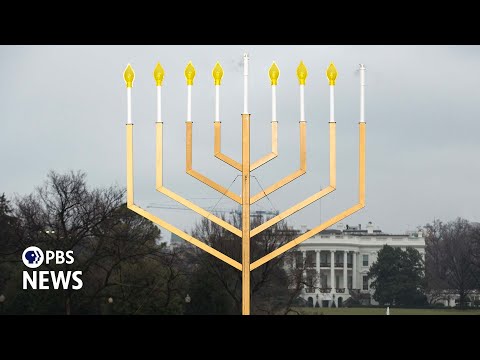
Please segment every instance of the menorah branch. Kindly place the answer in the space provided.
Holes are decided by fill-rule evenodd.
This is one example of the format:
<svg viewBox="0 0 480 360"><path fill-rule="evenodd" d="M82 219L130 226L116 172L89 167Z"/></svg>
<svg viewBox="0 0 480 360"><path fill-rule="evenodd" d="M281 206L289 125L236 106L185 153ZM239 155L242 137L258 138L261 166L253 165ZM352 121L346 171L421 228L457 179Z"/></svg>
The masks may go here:
<svg viewBox="0 0 480 360"><path fill-rule="evenodd" d="M312 237L358 211L365 207L365 165L366 157L365 153L366 131L366 123L362 121L359 125L359 203L339 214L333 217L322 224L299 236L299 237L284 245L267 255L252 263L250 269L253 270L264 264Z"/></svg>
<svg viewBox="0 0 480 360"><path fill-rule="evenodd" d="M262 191L253 196L250 201L252 205L253 204L291 182L298 178L306 173L306 122L302 121L299 123L300 131L300 166L298 170Z"/></svg>
<svg viewBox="0 0 480 360"><path fill-rule="evenodd" d="M157 121L156 126L156 190L175 201L205 217L209 220L221 226L225 229L240 237L242 236L241 230L204 209L191 202L170 190L163 186L163 123Z"/></svg>
<svg viewBox="0 0 480 360"><path fill-rule="evenodd" d="M177 235L187 241L235 268L241 271L243 266L238 262L224 254L168 223L138 206L134 204L134 185L133 178L134 180L133 153L133 124L126 124L126 143L127 173L127 207L141 216L155 223L168 231Z"/></svg>
<svg viewBox="0 0 480 360"><path fill-rule="evenodd" d="M206 177L195 170L192 169L192 130L193 122L186 122L186 172L193 177L200 181L233 200L239 204L242 204L241 197L237 195Z"/></svg>
<svg viewBox="0 0 480 360"><path fill-rule="evenodd" d="M251 166L250 170L253 171L269 162L270 161L274 159L278 156L278 122L276 121L272 121L271 124L271 134L272 138L271 143L272 148L271 152L253 163Z"/></svg>
<svg viewBox="0 0 480 360"><path fill-rule="evenodd" d="M330 151L330 182L329 186L301 202L295 205L257 227L251 231L251 237L252 237L258 234L281 221L322 198L336 190L336 123L329 123Z"/></svg>
<svg viewBox="0 0 480 360"><path fill-rule="evenodd" d="M221 152L221 122L214 122L214 156L219 159L231 166L239 171L242 171L242 168L241 164L226 155Z"/></svg>

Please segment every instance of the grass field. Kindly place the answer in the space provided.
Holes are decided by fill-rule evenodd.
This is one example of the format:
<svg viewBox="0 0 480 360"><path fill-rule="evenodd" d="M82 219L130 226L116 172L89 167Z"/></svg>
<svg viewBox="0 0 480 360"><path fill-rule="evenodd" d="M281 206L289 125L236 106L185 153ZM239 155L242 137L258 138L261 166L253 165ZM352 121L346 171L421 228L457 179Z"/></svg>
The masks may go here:
<svg viewBox="0 0 480 360"><path fill-rule="evenodd" d="M294 308L302 315L386 315L386 308ZM480 309L459 310L457 309L410 309L390 308L390 315L480 315Z"/></svg>

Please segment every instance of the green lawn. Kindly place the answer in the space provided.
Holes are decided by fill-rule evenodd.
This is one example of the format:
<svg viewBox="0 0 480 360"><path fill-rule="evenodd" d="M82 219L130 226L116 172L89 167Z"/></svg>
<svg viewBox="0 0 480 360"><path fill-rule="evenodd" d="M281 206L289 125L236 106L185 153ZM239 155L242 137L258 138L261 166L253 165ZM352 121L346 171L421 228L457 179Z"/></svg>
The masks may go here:
<svg viewBox="0 0 480 360"><path fill-rule="evenodd" d="M386 308L294 308L302 315L386 315ZM390 308L390 315L480 315L480 309L459 310L457 309L410 309Z"/></svg>

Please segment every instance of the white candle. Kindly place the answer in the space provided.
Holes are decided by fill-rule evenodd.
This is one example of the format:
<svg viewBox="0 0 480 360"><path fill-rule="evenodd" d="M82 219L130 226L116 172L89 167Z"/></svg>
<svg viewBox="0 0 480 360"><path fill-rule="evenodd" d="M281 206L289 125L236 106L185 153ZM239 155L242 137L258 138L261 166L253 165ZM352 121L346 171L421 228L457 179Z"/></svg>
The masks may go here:
<svg viewBox="0 0 480 360"><path fill-rule="evenodd" d="M188 92L187 109L187 122L191 122L192 121L191 106L192 89L192 85L188 85L187 88L188 88Z"/></svg>
<svg viewBox="0 0 480 360"><path fill-rule="evenodd" d="M155 81L156 81L157 93L157 122L160 123L162 122L162 118L161 95L161 90L165 72L163 68L160 63L161 62L158 62L155 68L153 73Z"/></svg>
<svg viewBox="0 0 480 360"><path fill-rule="evenodd" d="M215 105L216 103L215 114L215 122L220 122L219 102L220 100L220 85L216 85L215 87L216 89L216 100Z"/></svg>
<svg viewBox="0 0 480 360"><path fill-rule="evenodd" d="M272 93L272 122L277 122L277 105L276 92L276 88L278 84L278 79L280 75L280 71L278 67L274 61L273 63L269 70L269 76L271 81Z"/></svg>
<svg viewBox="0 0 480 360"><path fill-rule="evenodd" d="M162 122L161 109L161 86L157 86L157 122Z"/></svg>
<svg viewBox="0 0 480 360"><path fill-rule="evenodd" d="M276 85L272 85L272 121L277 121L277 110L276 93Z"/></svg>
<svg viewBox="0 0 480 360"><path fill-rule="evenodd" d="M305 112L304 97L304 93L305 85L300 85L300 120L301 122L305 122Z"/></svg>
<svg viewBox="0 0 480 360"><path fill-rule="evenodd" d="M191 104L192 92L192 88L194 81L196 71L191 61L187 65L185 69L185 75L187 82L188 95L187 98L187 122L192 122Z"/></svg>
<svg viewBox="0 0 480 360"><path fill-rule="evenodd" d="M132 88L128 86L127 91L127 124L132 124L132 109L131 92Z"/></svg>
<svg viewBox="0 0 480 360"><path fill-rule="evenodd" d="M133 85L134 80L135 78L135 74L130 64L129 63L125 70L123 75L126 83L127 89L127 124L132 124L132 109L131 92Z"/></svg>
<svg viewBox="0 0 480 360"><path fill-rule="evenodd" d="M330 85L330 123L334 123L335 121L335 112L334 101L335 87L334 85Z"/></svg>
<svg viewBox="0 0 480 360"><path fill-rule="evenodd" d="M336 68L333 62L331 62L326 72L327 77L329 81L330 89L330 123L335 123L335 104L334 100L335 96L335 88L336 80L338 76L338 73Z"/></svg>
<svg viewBox="0 0 480 360"><path fill-rule="evenodd" d="M360 85L361 83L360 90L360 122L365 122L365 76L366 68L364 64L360 64Z"/></svg>
<svg viewBox="0 0 480 360"><path fill-rule="evenodd" d="M243 113L248 115L248 82L249 62L249 57L248 53L245 53L244 56L244 109Z"/></svg>
<svg viewBox="0 0 480 360"><path fill-rule="evenodd" d="M302 60L300 64L297 69L297 76L299 81L300 89L300 122L304 122L306 121L305 116L305 108L304 93L306 82L306 80L308 76L308 70Z"/></svg>

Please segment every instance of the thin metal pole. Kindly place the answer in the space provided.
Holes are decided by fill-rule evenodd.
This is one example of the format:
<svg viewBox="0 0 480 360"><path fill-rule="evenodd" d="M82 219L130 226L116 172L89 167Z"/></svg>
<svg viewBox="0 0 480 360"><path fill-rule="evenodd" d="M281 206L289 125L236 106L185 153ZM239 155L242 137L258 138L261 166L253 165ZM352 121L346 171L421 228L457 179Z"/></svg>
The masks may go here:
<svg viewBox="0 0 480 360"><path fill-rule="evenodd" d="M242 315L250 315L250 114L243 114L242 117Z"/></svg>

